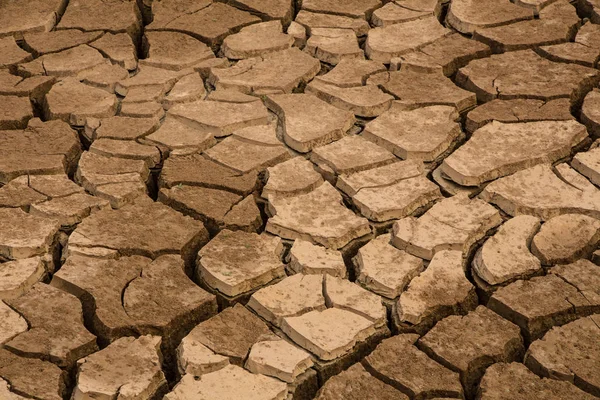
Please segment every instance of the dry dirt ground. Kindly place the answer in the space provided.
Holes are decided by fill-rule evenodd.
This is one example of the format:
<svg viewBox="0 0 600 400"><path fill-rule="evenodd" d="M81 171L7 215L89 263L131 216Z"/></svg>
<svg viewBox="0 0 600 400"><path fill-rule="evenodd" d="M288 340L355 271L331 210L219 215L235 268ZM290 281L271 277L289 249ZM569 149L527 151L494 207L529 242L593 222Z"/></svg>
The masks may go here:
<svg viewBox="0 0 600 400"><path fill-rule="evenodd" d="M0 0L0 400L443 400L594 400L600 393L600 0L114 0Z"/></svg>

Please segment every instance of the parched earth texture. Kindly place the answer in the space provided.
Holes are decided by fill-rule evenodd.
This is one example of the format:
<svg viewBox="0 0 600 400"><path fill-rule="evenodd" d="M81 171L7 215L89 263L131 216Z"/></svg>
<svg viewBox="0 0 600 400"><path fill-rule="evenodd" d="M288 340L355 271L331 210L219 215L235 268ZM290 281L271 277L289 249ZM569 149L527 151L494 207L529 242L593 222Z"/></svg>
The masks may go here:
<svg viewBox="0 0 600 400"><path fill-rule="evenodd" d="M0 0L0 400L585 400L600 399L600 0Z"/></svg>

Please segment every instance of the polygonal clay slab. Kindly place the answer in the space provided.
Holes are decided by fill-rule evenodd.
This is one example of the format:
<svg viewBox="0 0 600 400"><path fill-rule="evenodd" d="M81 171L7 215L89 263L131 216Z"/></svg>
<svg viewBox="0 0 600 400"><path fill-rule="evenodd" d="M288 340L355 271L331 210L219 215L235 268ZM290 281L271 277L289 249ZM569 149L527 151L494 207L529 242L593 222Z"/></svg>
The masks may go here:
<svg viewBox="0 0 600 400"><path fill-rule="evenodd" d="M600 350L596 344L600 341L600 328L592 318L582 318L563 326L551 329L543 338L532 343L526 355L524 362L531 370L540 376L573 383L583 390L596 396L600 395L600 377L598 372L600 368Z"/></svg>
<svg viewBox="0 0 600 400"><path fill-rule="evenodd" d="M265 106L259 102L243 103L228 103L212 101L197 101L189 103L176 105L169 110L169 115L182 120L192 126L203 129L205 131L213 133L217 137L227 136L237 130L247 127L266 124L268 121L268 112Z"/></svg>
<svg viewBox="0 0 600 400"><path fill-rule="evenodd" d="M160 351L161 337L146 335L138 338L126 337L117 340L104 349L78 361L77 381L73 394L74 398L84 398L93 396L97 393L104 393L108 396L114 397L118 396L149 400L166 392L168 386L161 368L161 361L162 357Z"/></svg>
<svg viewBox="0 0 600 400"><path fill-rule="evenodd" d="M306 86L305 92L310 93L338 108L344 110L351 112L358 116L365 117L376 117L388 109L392 102L393 96L385 93L375 85L369 84L365 86L345 87L340 87L317 80L314 80Z"/></svg>
<svg viewBox="0 0 600 400"><path fill-rule="evenodd" d="M279 143L275 145L266 145L263 143L250 142L245 140L241 140L236 137L228 137L216 145L203 152L208 158L237 172L242 173L248 173L252 171L260 171L291 158L290 152L283 144Z"/></svg>
<svg viewBox="0 0 600 400"><path fill-rule="evenodd" d="M304 10L300 10L296 16L295 23L299 24L306 32L310 32L313 28L327 28L348 29L353 31L357 37L365 36L371 28L366 20L359 18L354 18L340 15L330 14L325 14L318 12L312 12Z"/></svg>
<svg viewBox="0 0 600 400"><path fill-rule="evenodd" d="M572 104L582 99L583 94L588 92L600 78L600 73L596 70L574 64L556 63L545 59L530 50L524 50L495 55L484 59L475 60L459 70L456 77L457 84L466 89L475 92L479 101L490 101L496 98L504 99L525 98L533 98L546 101L561 98L569 98ZM553 76L561 76L560 82L556 82ZM526 64L528 68L520 68Z"/></svg>
<svg viewBox="0 0 600 400"><path fill-rule="evenodd" d="M50 362L37 359L18 356L4 349L0 349L0 388L3 380L10 383L10 389L27 397L17 397L15 400L20 400L24 398L37 398L47 400L62 400L66 394L66 385L67 373L63 371L57 366ZM13 400L10 396L7 400Z"/></svg>
<svg viewBox="0 0 600 400"><path fill-rule="evenodd" d="M371 20L376 27L384 27L396 24L424 18L432 14L425 11L420 11L407 8L401 6L396 3L389 3L374 11Z"/></svg>
<svg viewBox="0 0 600 400"><path fill-rule="evenodd" d="M188 75L192 72L191 68L178 71L170 70L149 66L141 66L140 64L137 74L129 78L124 79L118 82L115 86L115 92L122 96L126 96L131 91L135 89L139 92L147 91L153 93L160 92L164 93L169 91L178 80L184 76ZM132 103L135 101L127 101L124 103ZM141 98L136 102L142 102Z"/></svg>
<svg viewBox="0 0 600 400"><path fill-rule="evenodd" d="M314 149L311 155L311 160L321 168L326 170L328 169L337 174L346 174L365 170L385 165L390 164L396 160L393 154L383 148L372 143L360 136L349 135L331 144Z"/></svg>
<svg viewBox="0 0 600 400"><path fill-rule="evenodd" d="M392 244L399 249L404 250L416 256L426 259L431 259L435 253L441 250L458 250L467 255L475 243L485 236L486 232L503 222L499 213L494 207L479 199L471 200L466 196L455 196L443 200L435 205L423 215L418 218L411 217L405 218L395 223L393 229Z"/></svg>
<svg viewBox="0 0 600 400"><path fill-rule="evenodd" d="M369 374L359 362L346 370L328 380L322 387L317 394L316 400L360 400L374 396L380 400L408 400L408 397L400 391L376 378Z"/></svg>
<svg viewBox="0 0 600 400"><path fill-rule="evenodd" d="M275 377L285 382L294 383L295 379L313 365L310 354L300 349L284 340L262 341L253 345L247 359L245 366L250 372Z"/></svg>
<svg viewBox="0 0 600 400"><path fill-rule="evenodd" d="M248 26L241 29L240 32L229 36L224 40L221 51L226 58L237 60L260 56L270 52L278 51L287 49L291 47L294 41L293 37L283 33L283 28L280 21L269 21Z"/></svg>
<svg viewBox="0 0 600 400"><path fill-rule="evenodd" d="M322 247L300 239L296 239L290 251L290 261L288 265L293 272L307 275L312 274L322 275L320 274L327 274L342 278L346 277L347 273L344 261L340 252Z"/></svg>
<svg viewBox="0 0 600 400"><path fill-rule="evenodd" d="M466 143L443 161L442 172L456 183L466 186L477 186L484 182L499 178L538 164L554 162L571 154L573 148L583 142L588 136L584 126L575 121L546 121L506 124L495 121L477 130Z"/></svg>
<svg viewBox="0 0 600 400"><path fill-rule="evenodd" d="M495 120L504 123L529 122L546 120L551 121L572 120L573 117L570 112L570 105L568 99L563 98L545 102L545 101L533 99L517 99L505 100L495 99L479 106L468 113L465 125L466 130L471 133L491 122Z"/></svg>
<svg viewBox="0 0 600 400"><path fill-rule="evenodd" d="M45 75L61 77L70 77L99 66L107 62L99 51L87 45L82 45L57 53L51 54L47 54L29 63L19 65L19 73L25 76L38 74L39 66L42 66L41 74Z"/></svg>
<svg viewBox="0 0 600 400"><path fill-rule="evenodd" d="M587 94L585 98L582 106L581 115L581 120L586 126L592 135L596 137L600 137L600 90L594 89Z"/></svg>
<svg viewBox="0 0 600 400"><path fill-rule="evenodd" d="M236 231L223 230L205 246L198 253L197 270L198 278L211 288L229 297L234 297L259 288L285 275L284 267L280 259L282 249L280 239L272 236Z"/></svg>
<svg viewBox="0 0 600 400"><path fill-rule="evenodd" d="M460 373L461 381L465 389L466 393L474 395L477 389L477 384L485 372L486 368L495 363L516 361L522 356L524 349L519 327L506 320L483 306L479 306L476 310L469 313L465 316L451 316L442 320L425 335L419 341L420 348L432 357Z"/></svg>
<svg viewBox="0 0 600 400"><path fill-rule="evenodd" d="M370 30L365 46L365 52L368 58L372 60L384 63L389 63L391 59L419 48L452 33L452 31L445 28L433 15L425 18L398 24L394 24L386 27L378 27Z"/></svg>
<svg viewBox="0 0 600 400"><path fill-rule="evenodd" d="M416 335L401 334L385 340L369 355L364 359L363 364L366 370L379 379L407 394L412 398L431 398L436 395L442 395L453 398L463 398L463 391L460 382L458 373L452 371L439 364L417 348L414 344L419 337ZM429 379L422 379L425 375Z"/></svg>
<svg viewBox="0 0 600 400"><path fill-rule="evenodd" d="M282 322L285 317L293 317L301 315L313 310L323 311L326 307L325 300L323 296L323 275L309 275L297 274L286 278L278 283L262 289L253 294L248 303L248 307L255 311L262 318L280 328Z"/></svg>
<svg viewBox="0 0 600 400"><path fill-rule="evenodd" d="M53 174L60 174L74 170L78 158L81 152L81 145L75 131L62 121L55 121L43 122L37 118L29 120L27 129L23 131L0 131L0 182L7 183L20 175Z"/></svg>
<svg viewBox="0 0 600 400"><path fill-rule="evenodd" d="M419 332L425 332L438 321L451 314L464 314L477 306L477 298L474 287L467 279L463 269L461 252L444 250L437 253L432 259L427 269L411 281L406 290L401 294L396 306L396 318L401 328L406 327Z"/></svg>
<svg viewBox="0 0 600 400"><path fill-rule="evenodd" d="M243 27L261 21L258 17L254 16L249 13L219 2L203 1L199 3L193 2L160 2L154 3L152 8L154 19L146 28L150 31L175 31L190 35L202 41L213 48L217 48L226 36Z"/></svg>
<svg viewBox="0 0 600 400"><path fill-rule="evenodd" d="M109 117L116 114L117 104L117 99L114 94L109 93L101 89L91 87L75 80L68 79L55 84L45 98L44 107L44 112L47 119L60 119L73 125L78 126L84 126L87 117L101 118L105 117Z"/></svg>
<svg viewBox="0 0 600 400"><path fill-rule="evenodd" d="M262 375L251 373L238 366L230 365L219 370L203 375L201 379L196 379L196 377L190 374L186 374L172 392L168 394L163 398L166 400L188 400L199 399L226 400L234 398L242 398L250 400L282 400L286 399L287 393L287 384L276 379Z"/></svg>
<svg viewBox="0 0 600 400"><path fill-rule="evenodd" d="M352 31L346 29L324 28L311 29L311 35L304 48L304 51L310 54L323 62L334 66L344 59L364 59L364 55L363 51L359 46L356 36Z"/></svg>
<svg viewBox="0 0 600 400"><path fill-rule="evenodd" d="M29 98L25 97L9 96L0 96L0 130L17 129L25 129L29 120L34 117L31 104Z"/></svg>
<svg viewBox="0 0 600 400"><path fill-rule="evenodd" d="M130 71L137 69L137 55L135 47L130 36L125 33L120 33L114 34L107 32L99 39L89 44L100 51L113 62Z"/></svg>
<svg viewBox="0 0 600 400"><path fill-rule="evenodd" d="M532 216L521 215L509 220L501 226L494 236L488 239L477 253L473 262L473 271L475 276L489 285L500 285L535 274L541 270L540 260L531 253L529 249L531 241L538 231L540 226L540 220Z"/></svg>
<svg viewBox="0 0 600 400"><path fill-rule="evenodd" d="M60 197L38 204L33 204L30 208L30 214L51 219L57 220L63 229L68 229L73 227L92 214L101 210L110 208L110 204L108 200L103 199L83 193L76 193L64 197Z"/></svg>
<svg viewBox="0 0 600 400"><path fill-rule="evenodd" d="M280 20L285 26L289 23L293 17L294 6L292 0L233 0L231 4L240 9L249 11L251 13L259 16L264 20L273 20L271 19Z"/></svg>
<svg viewBox="0 0 600 400"><path fill-rule="evenodd" d="M486 187L479 197L498 206L505 212L512 216L524 214L534 215L545 221L558 215L575 212L591 216L600 219L600 192L596 189L583 191L564 181L555 174L550 165L538 165L497 180Z"/></svg>
<svg viewBox="0 0 600 400"><path fill-rule="evenodd" d="M489 27L475 30L474 38L489 45L495 53L499 52L519 50L540 46L566 42L572 38L580 23L575 7L565 0L559 0L552 3L539 12L539 18L532 20L520 21L507 26Z"/></svg>
<svg viewBox="0 0 600 400"><path fill-rule="evenodd" d="M312 311L297 317L284 317L281 328L294 342L314 354L322 360L333 360L349 353L356 344L365 340L376 333L375 326L373 322L353 312L338 308L330 308L323 311Z"/></svg>
<svg viewBox="0 0 600 400"><path fill-rule="evenodd" d="M42 256L53 251L54 240L60 226L57 220L27 214L20 209L4 208L0 210L0 218L7 228L0 231L0 254L3 258L11 260L30 258L38 255Z"/></svg>
<svg viewBox="0 0 600 400"><path fill-rule="evenodd" d="M302 83L310 81L320 71L320 61L294 47L289 49L266 54L259 57L243 60L228 68L211 68L209 82L219 89L235 89L248 94L266 92L291 93L293 89Z"/></svg>
<svg viewBox="0 0 600 400"><path fill-rule="evenodd" d="M119 158L131 160L143 160L149 169L159 165L162 156L158 148L154 146L144 145L134 141L103 138L94 141L89 151L98 155L115 158Z"/></svg>
<svg viewBox="0 0 600 400"><path fill-rule="evenodd" d="M147 59L140 60L140 65L144 65L178 71L192 66L208 59L215 58L211 49L203 43L183 33L166 31L150 31L145 34L149 47Z"/></svg>
<svg viewBox="0 0 600 400"><path fill-rule="evenodd" d="M166 206L159 203L138 200L138 202L118 210L103 210L85 219L76 229L70 237L69 245L86 248L102 247L114 250L124 255L138 254L154 258L163 254L180 254L188 266L192 264L198 248L208 240L208 234L202 223L179 213ZM162 221L158 226L155 221Z"/></svg>
<svg viewBox="0 0 600 400"><path fill-rule="evenodd" d="M193 127L175 118L168 116L157 131L145 137L146 140L167 147L172 154L178 154L199 153L214 145L216 141L213 134L205 130Z"/></svg>
<svg viewBox="0 0 600 400"><path fill-rule="evenodd" d="M314 169L314 165L309 161L301 157L296 157L276 165L276 166L267 168L266 172L267 176L267 183L264 187L262 193L262 198L267 198L271 195L285 197L308 193L318 187L323 181L322 176Z"/></svg>
<svg viewBox="0 0 600 400"><path fill-rule="evenodd" d="M74 29L68 30L58 30L50 32L30 33L25 34L23 38L25 48L32 52L38 56L49 53L54 53L94 41L102 36L102 32L84 32Z"/></svg>
<svg viewBox="0 0 600 400"><path fill-rule="evenodd" d="M389 150L402 159L414 159L429 162L435 160L446 152L462 134L460 126L456 121L459 117L454 107L444 106L433 106L407 110L399 102L394 102L391 108L372 121L367 124L362 135L367 139ZM398 124L402 124L402 129L398 129Z"/></svg>
<svg viewBox="0 0 600 400"><path fill-rule="evenodd" d="M319 187L310 193L287 198L269 197L269 208L273 216L267 222L266 230L287 239L301 239L320 244L326 247L336 249L342 248L352 240L368 234L371 230L367 220L357 216L343 205L341 195L326 181Z"/></svg>
<svg viewBox="0 0 600 400"><path fill-rule="evenodd" d="M82 306L78 299L71 295L45 284L37 283L25 294L19 298L11 300L7 300L7 304L17 311L27 320L29 329L4 344L5 347L30 357L39 357L48 359L63 367L70 367L79 359L97 350L96 337L83 326Z"/></svg>
<svg viewBox="0 0 600 400"><path fill-rule="evenodd" d="M576 214L565 214L553 218L547 221L533 239L532 246L532 252L541 260L544 265L565 264L575 261L580 258L588 258L600 242L600 221L594 218L588 216Z"/></svg>
<svg viewBox="0 0 600 400"><path fill-rule="evenodd" d="M184 369L188 373L196 374L198 371L202 371L208 360L206 351L197 351L196 346L201 345L218 355L227 357L231 363L241 366L248 354L253 344L265 340L272 340L276 338L271 332L266 324L258 317L239 303L234 306L225 309L208 320L197 325L182 341L178 349L180 369Z"/></svg>
<svg viewBox="0 0 600 400"><path fill-rule="evenodd" d="M360 18L369 19L370 15L373 11L381 6L381 2L378 0L349 0L342 3L332 0L307 0L302 2L302 9L304 10L321 13L339 15L355 18Z"/></svg>
<svg viewBox="0 0 600 400"><path fill-rule="evenodd" d="M101 0L91 0L91 1L71 3L68 6L58 25L57 29L77 29L85 31L96 31L100 30L109 31L112 33L127 33L133 37L137 37L140 33L142 21L140 12L135 1L129 0L115 3L113 2L105 2Z"/></svg>
<svg viewBox="0 0 600 400"><path fill-rule="evenodd" d="M590 261L582 259L570 264L556 266L550 270L550 273L558 276L565 281L577 288L589 303L589 308L593 308L596 313L600 305L600 272L597 267ZM583 313L588 313L588 309L583 309Z"/></svg>
<svg viewBox="0 0 600 400"><path fill-rule="evenodd" d="M276 113L282 122L283 130L283 139L288 146L297 151L304 153L309 152L314 148L342 138L353 125L355 120L352 113L341 111L316 97L308 94L283 94L267 96L267 107Z"/></svg>
<svg viewBox="0 0 600 400"><path fill-rule="evenodd" d="M534 18L534 14L533 10L519 6L507 0L502 0L498 1L492 0L473 2L469 0L459 0L450 5L447 17L447 22L454 28L462 33L471 34L480 28L508 25L515 22Z"/></svg>
<svg viewBox="0 0 600 400"><path fill-rule="evenodd" d="M354 87L366 85L367 80L370 76L381 72L385 72L386 68L383 64L369 60L349 59L342 59L332 70L325 74L315 77L315 80L321 81L328 84L337 86L342 88L347 87Z"/></svg>
<svg viewBox="0 0 600 400"><path fill-rule="evenodd" d="M84 132L86 137L91 141L102 138L126 140L134 140L148 135L156 130L160 125L160 120L152 118L135 118L119 116L112 116L114 117L102 118L98 120L90 118L87 119Z"/></svg>
<svg viewBox="0 0 600 400"><path fill-rule="evenodd" d="M595 185L600 186L600 147L596 147L585 152L583 152L576 154L571 163L572 167L575 169L581 174L585 176Z"/></svg>
<svg viewBox="0 0 600 400"><path fill-rule="evenodd" d="M192 73L181 78L173 87L168 94L162 101L162 103L165 109L169 109L175 105L181 103L186 103L204 99L206 96L206 89L202 77L196 73Z"/></svg>
<svg viewBox="0 0 600 400"><path fill-rule="evenodd" d="M422 260L403 251L397 249L390 244L390 235L382 235L371 241L366 245L360 248L354 260L358 273L356 280L360 284L371 291L389 299L393 299L399 296L405 289L411 280L419 274L424 269Z"/></svg>
<svg viewBox="0 0 600 400"><path fill-rule="evenodd" d="M541 46L539 52L545 57L553 61L560 62L573 63L593 68L596 64L600 51L599 49L591 48L580 43L567 42L558 44L546 46Z"/></svg>
<svg viewBox="0 0 600 400"><path fill-rule="evenodd" d="M179 185L199 186L204 187L225 190L244 195L250 194L254 190L257 180L257 172L253 171L247 174L242 174L213 162L198 154L184 156L176 156L168 158L165 162L161 171L160 182L160 187L173 187Z"/></svg>
<svg viewBox="0 0 600 400"><path fill-rule="evenodd" d="M0 316L3 322L0 326L0 345L4 346L4 343L8 342L16 336L28 330L28 325L26 320L17 312L0 300ZM3 297L5 293L0 293Z"/></svg>
<svg viewBox="0 0 600 400"><path fill-rule="evenodd" d="M580 314L589 310L590 303L576 288L554 274L540 277L535 277L528 280L520 280L497 290L492 296L488 304L489 308L516 324L522 329L523 335L528 342L542 337L547 330L556 325L560 325L573 320ZM534 299L544 299L543 303Z"/></svg>
<svg viewBox="0 0 600 400"><path fill-rule="evenodd" d="M570 383L557 381L552 379L542 379L529 370L523 365L519 363L497 363L488 368L481 382L480 388L482 400L511 400L518 397L527 392L530 400L566 399L594 400L596 397L584 392Z"/></svg>

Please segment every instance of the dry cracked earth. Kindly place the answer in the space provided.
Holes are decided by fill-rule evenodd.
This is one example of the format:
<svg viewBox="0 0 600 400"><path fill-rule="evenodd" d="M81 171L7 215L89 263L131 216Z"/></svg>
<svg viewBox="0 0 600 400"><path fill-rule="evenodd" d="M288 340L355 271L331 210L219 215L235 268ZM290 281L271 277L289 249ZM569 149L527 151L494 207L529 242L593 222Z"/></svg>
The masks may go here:
<svg viewBox="0 0 600 400"><path fill-rule="evenodd" d="M0 0L0 400L443 400L592 400L600 397L600 0L227 0Z"/></svg>

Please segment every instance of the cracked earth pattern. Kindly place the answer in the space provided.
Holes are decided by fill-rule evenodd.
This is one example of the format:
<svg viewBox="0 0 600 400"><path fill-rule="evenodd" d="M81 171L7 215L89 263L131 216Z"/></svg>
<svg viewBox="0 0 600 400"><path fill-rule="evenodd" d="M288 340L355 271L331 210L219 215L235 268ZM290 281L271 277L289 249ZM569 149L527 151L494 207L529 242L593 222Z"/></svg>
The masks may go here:
<svg viewBox="0 0 600 400"><path fill-rule="evenodd" d="M0 0L0 400L592 400L600 397L600 0Z"/></svg>

